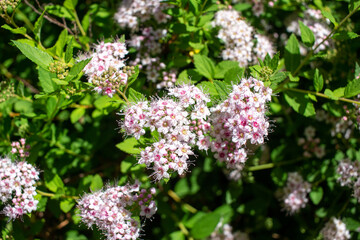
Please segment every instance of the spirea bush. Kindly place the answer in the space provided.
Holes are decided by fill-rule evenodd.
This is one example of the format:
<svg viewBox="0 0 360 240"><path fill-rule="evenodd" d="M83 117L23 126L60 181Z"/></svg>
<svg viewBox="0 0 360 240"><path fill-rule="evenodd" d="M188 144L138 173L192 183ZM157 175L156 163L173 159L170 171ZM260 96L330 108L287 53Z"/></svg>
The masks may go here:
<svg viewBox="0 0 360 240"><path fill-rule="evenodd" d="M0 239L38 239L71 240L100 239L223 240L314 239L333 240L360 239L360 68L359 63L360 1L254 0L188 0L60 1L0 0L0 212Z"/></svg>

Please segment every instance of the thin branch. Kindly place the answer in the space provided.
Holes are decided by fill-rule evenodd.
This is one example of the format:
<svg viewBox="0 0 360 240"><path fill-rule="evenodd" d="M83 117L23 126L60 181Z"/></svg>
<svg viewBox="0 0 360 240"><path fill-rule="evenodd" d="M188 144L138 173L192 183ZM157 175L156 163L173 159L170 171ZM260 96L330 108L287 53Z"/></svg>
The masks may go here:
<svg viewBox="0 0 360 240"><path fill-rule="evenodd" d="M60 22L53 18L52 18L45 13L44 16L44 18L48 20L48 21L65 29L72 35L74 35L74 33L64 24ZM40 11L31 4L27 1L29 0L24 0L25 3L35 12L40 15L43 14ZM39 3L38 4L40 7Z"/></svg>

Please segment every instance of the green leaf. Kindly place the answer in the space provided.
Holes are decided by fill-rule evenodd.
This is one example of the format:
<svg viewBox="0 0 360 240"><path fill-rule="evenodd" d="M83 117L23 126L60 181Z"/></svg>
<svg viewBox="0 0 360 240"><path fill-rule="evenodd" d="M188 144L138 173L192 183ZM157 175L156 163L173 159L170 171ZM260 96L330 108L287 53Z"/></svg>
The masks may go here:
<svg viewBox="0 0 360 240"><path fill-rule="evenodd" d="M78 0L65 0L63 4L63 6L70 10L75 10L76 6L78 2Z"/></svg>
<svg viewBox="0 0 360 240"><path fill-rule="evenodd" d="M301 21L299 21L299 24L301 32L301 37L302 41L306 46L311 47L312 47L315 41L315 38L313 32Z"/></svg>
<svg viewBox="0 0 360 240"><path fill-rule="evenodd" d="M276 84L278 84L285 80L287 78L288 74L284 72L278 72L274 74L270 77L270 79L271 83Z"/></svg>
<svg viewBox="0 0 360 240"><path fill-rule="evenodd" d="M209 236L215 229L221 218L221 214L217 213L209 213L203 216L196 222L191 230L191 233L192 237L199 239L203 239Z"/></svg>
<svg viewBox="0 0 360 240"><path fill-rule="evenodd" d="M298 40L294 34L292 34L289 39L285 47L285 65L287 70L293 73L300 64L300 53Z"/></svg>
<svg viewBox="0 0 360 240"><path fill-rule="evenodd" d="M238 66L235 67L230 69L225 73L224 77L224 81L229 84L238 84L243 76L245 69Z"/></svg>
<svg viewBox="0 0 360 240"><path fill-rule="evenodd" d="M349 217L344 219L343 218L343 222L346 224L346 228L351 231L358 231L359 227L360 227L360 223L359 221Z"/></svg>
<svg viewBox="0 0 360 240"><path fill-rule="evenodd" d="M53 116L56 110L57 100L55 96L50 96L52 97L49 97L46 103L46 110L48 118L51 119Z"/></svg>
<svg viewBox="0 0 360 240"><path fill-rule="evenodd" d="M357 79L355 78L360 78L360 67L356 61L355 68L354 78Z"/></svg>
<svg viewBox="0 0 360 240"><path fill-rule="evenodd" d="M80 118L84 116L85 112L85 109L83 108L77 108L71 112L70 118L72 123L73 123L77 122Z"/></svg>
<svg viewBox="0 0 360 240"><path fill-rule="evenodd" d="M333 39L338 40L345 40L354 39L360 36L357 33L345 31L340 31L336 33L332 36Z"/></svg>
<svg viewBox="0 0 360 240"><path fill-rule="evenodd" d="M301 93L293 92L289 91L285 93L284 92L285 99L290 106L297 112L307 117L315 115L315 109L313 105L308 96Z"/></svg>
<svg viewBox="0 0 360 240"><path fill-rule="evenodd" d="M60 201L60 208L64 213L68 213L74 206L75 205L75 201L72 199L67 198Z"/></svg>
<svg viewBox="0 0 360 240"><path fill-rule="evenodd" d="M198 15L199 9L199 1L197 0L189 0L190 11L194 13L194 15Z"/></svg>
<svg viewBox="0 0 360 240"><path fill-rule="evenodd" d="M274 72L277 69L279 61L280 56L280 52L277 52L273 57L270 62L270 63L267 64L267 66L271 68ZM268 54L267 55L268 57Z"/></svg>
<svg viewBox="0 0 360 240"><path fill-rule="evenodd" d="M199 73L208 79L212 80L214 78L215 72L215 66L211 59L203 55L194 55L194 63L195 67Z"/></svg>
<svg viewBox="0 0 360 240"><path fill-rule="evenodd" d="M98 174L96 174L93 178L91 183L90 186L91 191L96 191L100 190L103 186L103 182L101 176Z"/></svg>
<svg viewBox="0 0 360 240"><path fill-rule="evenodd" d="M210 82L204 81L197 85L197 87L199 87L204 93L209 94L211 95L209 96L218 96L218 93L216 87Z"/></svg>
<svg viewBox="0 0 360 240"><path fill-rule="evenodd" d="M138 92L132 88L129 88L128 99L131 102L135 103L139 101L141 101L145 99L146 99L144 95Z"/></svg>
<svg viewBox="0 0 360 240"><path fill-rule="evenodd" d="M53 61L52 57L47 53L35 47L29 45L29 44L17 41L13 41L12 39L12 41L19 50L28 58L35 63L41 67L45 69L47 69L48 65Z"/></svg>
<svg viewBox="0 0 360 240"><path fill-rule="evenodd" d="M41 67L39 67L38 70L40 84L43 89L45 93L51 93L57 90L58 87L57 86L51 79L56 77L56 74L50 72L46 70Z"/></svg>
<svg viewBox="0 0 360 240"><path fill-rule="evenodd" d="M323 191L322 187L317 187L313 188L309 195L312 202L316 205L318 205L322 199L323 197Z"/></svg>
<svg viewBox="0 0 360 240"><path fill-rule="evenodd" d="M5 24L1 26L3 28L10 31L11 32L15 34L19 34L24 35L26 34L26 29L25 27L13 28L6 24Z"/></svg>
<svg viewBox="0 0 360 240"><path fill-rule="evenodd" d="M179 75L175 84L177 85L188 84L194 84L199 81L201 80L202 76L194 69L184 69Z"/></svg>
<svg viewBox="0 0 360 240"><path fill-rule="evenodd" d="M231 85L227 84L226 83L222 81L214 80L213 82L218 93L218 94L222 100L223 100L227 99L229 94L231 90Z"/></svg>
<svg viewBox="0 0 360 240"><path fill-rule="evenodd" d="M360 92L360 79L354 79L354 80L348 83L346 87L345 86L344 96L348 98L351 97L358 95Z"/></svg>
<svg viewBox="0 0 360 240"><path fill-rule="evenodd" d="M33 32L35 36L35 38L39 43L41 39L41 30L43 22L43 17L45 13L45 11L43 11L43 12L39 17L35 23L34 27Z"/></svg>
<svg viewBox="0 0 360 240"><path fill-rule="evenodd" d="M75 20L74 16L70 13L68 9L62 6L58 5L47 5L45 8L46 11L51 14L61 18L65 18L71 20Z"/></svg>
<svg viewBox="0 0 360 240"><path fill-rule="evenodd" d="M49 190L53 192L57 192L59 188L62 189L64 188L64 184L62 180L57 174L53 175L47 171L44 172L45 185Z"/></svg>
<svg viewBox="0 0 360 240"><path fill-rule="evenodd" d="M90 58L81 61L75 64L70 70L68 75L65 79L65 81L69 81L77 77L78 77L79 73L81 73L84 68L91 60L91 58Z"/></svg>
<svg viewBox="0 0 360 240"><path fill-rule="evenodd" d="M324 82L323 77L320 73L318 69L316 69L315 72L314 76L314 80L313 82L316 92L320 92L323 88Z"/></svg>
<svg viewBox="0 0 360 240"><path fill-rule="evenodd" d="M133 136L132 138L128 138L126 139L122 142L116 145L116 147L122 151L127 153L130 154L141 154L139 153L143 150L140 148L140 144Z"/></svg>
<svg viewBox="0 0 360 240"><path fill-rule="evenodd" d="M349 10L349 12L351 12L357 8L357 12L359 10L360 2L359 0L350 0L350 2L348 6Z"/></svg>
<svg viewBox="0 0 360 240"><path fill-rule="evenodd" d="M228 223L230 222L232 217L234 213L233 208L229 205L223 205L215 209L213 213L217 213L221 215L222 223Z"/></svg>
<svg viewBox="0 0 360 240"><path fill-rule="evenodd" d="M66 63L70 62L73 56L73 41L74 39L72 35L69 41L68 41L65 53L65 61Z"/></svg>
<svg viewBox="0 0 360 240"><path fill-rule="evenodd" d="M238 67L239 69L239 63L235 61L222 61L216 66L215 70L215 74L214 78L219 79L225 78L224 77L225 73L230 69Z"/></svg>
<svg viewBox="0 0 360 240"><path fill-rule="evenodd" d="M336 26L338 25L338 24L334 17L330 11L331 10L323 10L321 11L323 15L323 16L327 18Z"/></svg>
<svg viewBox="0 0 360 240"><path fill-rule="evenodd" d="M325 89L324 94L330 98L330 99L334 100L338 100L338 96L337 98L334 93L329 89Z"/></svg>
<svg viewBox="0 0 360 240"><path fill-rule="evenodd" d="M253 7L253 5L249 3L239 3L235 5L234 8L236 10L240 12L251 8Z"/></svg>
<svg viewBox="0 0 360 240"><path fill-rule="evenodd" d="M134 71L136 72L134 73L129 77L128 82L128 87L133 83L134 83L137 78L139 74L139 66L135 66Z"/></svg>

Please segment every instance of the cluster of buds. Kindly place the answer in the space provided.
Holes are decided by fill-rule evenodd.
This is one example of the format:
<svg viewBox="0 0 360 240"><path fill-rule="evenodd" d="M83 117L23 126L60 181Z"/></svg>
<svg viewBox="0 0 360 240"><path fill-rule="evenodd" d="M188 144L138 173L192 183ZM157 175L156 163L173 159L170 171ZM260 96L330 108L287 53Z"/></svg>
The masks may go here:
<svg viewBox="0 0 360 240"><path fill-rule="evenodd" d="M315 138L315 128L311 126L308 126L304 131L305 138L299 138L298 143L298 145L303 147L304 152L303 153L304 157L310 158L310 157L314 155L318 158L320 159L324 157L325 155L325 147L321 145L322 146L319 146L320 142L320 138Z"/></svg>
<svg viewBox="0 0 360 240"><path fill-rule="evenodd" d="M7 13L9 7L12 7L10 8L15 9L19 3L21 1L19 0L0 0L0 12L1 14L1 10L5 13Z"/></svg>
<svg viewBox="0 0 360 240"><path fill-rule="evenodd" d="M50 62L49 68L50 72L51 72L56 74L58 79L63 80L66 78L69 72L68 68L69 68L67 64L61 61L55 61L51 63Z"/></svg>
<svg viewBox="0 0 360 240"><path fill-rule="evenodd" d="M325 225L321 232L322 235L324 240L346 240L351 238L349 230L347 230L346 225L340 220L336 218L332 217Z"/></svg>
<svg viewBox="0 0 360 240"><path fill-rule="evenodd" d="M35 184L39 177L39 173L33 166L29 164L24 161L18 162L12 162L10 158L6 157L4 158L0 158L0 199L2 203L6 204L2 212L5 215L11 219L15 219L36 210L38 201L33 198L36 194L36 189Z"/></svg>
<svg viewBox="0 0 360 240"><path fill-rule="evenodd" d="M303 180L302 176L298 173L297 172L293 172L288 174L288 177L286 185L280 192L279 196L279 200L283 202L284 210L289 214L293 214L299 212L300 209L305 207L308 201L307 194L311 191L311 187L309 183Z"/></svg>
<svg viewBox="0 0 360 240"><path fill-rule="evenodd" d="M23 138L21 138L20 141L13 141L11 145L12 147L11 153L16 154L18 154L20 158L24 159L29 156L29 154L28 150L30 149L30 145L26 145L26 140Z"/></svg>
<svg viewBox="0 0 360 240"><path fill-rule="evenodd" d="M164 71L163 73L162 71L163 80L158 83L156 87L159 89L166 88L174 87L177 80L176 72L175 70L171 70L168 72Z"/></svg>
<svg viewBox="0 0 360 240"><path fill-rule="evenodd" d="M95 87L95 91L99 92L97 93L102 93L102 92L110 97L112 97L116 90L119 89L127 84L128 77L127 73L117 71L115 68L111 67L107 71L103 72L100 76L94 75L92 81L92 82Z"/></svg>
<svg viewBox="0 0 360 240"><path fill-rule="evenodd" d="M121 127L125 130L126 134L131 135L138 139L145 134L147 129L151 131L158 131L160 140L145 148L141 153L139 161L140 164L146 164L148 168L154 169L154 179L159 180L165 178L169 178L174 171L182 175L186 170L187 172L189 155L193 155L192 146L196 146L201 150L207 150L209 146L210 142L208 134L210 125L207 121L210 112L206 105L210 101L209 97L198 88L194 86L186 85L169 89L169 95L177 99L176 101L170 98L154 99L149 103L148 101L140 102L129 107L125 112L125 117Z"/></svg>
<svg viewBox="0 0 360 240"><path fill-rule="evenodd" d="M0 82L0 103L7 101L10 98L16 96L15 91L14 84L12 83L8 83L4 81L5 82Z"/></svg>
<svg viewBox="0 0 360 240"><path fill-rule="evenodd" d="M112 97L115 92L121 87L127 84L128 75L126 70L124 73L123 68L125 66L124 59L125 56L128 52L124 43L117 41L111 43L101 42L95 46L93 53L81 58L81 60L85 58L91 58L91 61L85 66L84 71L88 77L88 81L94 85L97 92Z"/></svg>
<svg viewBox="0 0 360 240"><path fill-rule="evenodd" d="M248 140L252 144L262 144L265 138L268 134L269 123L265 115L266 109L266 102L270 101L272 92L270 88L264 86L263 82L251 77L247 79L243 78L239 85L234 85L232 91L229 96L225 101L211 109L212 114L210 122L212 126L211 135L213 139L211 143L211 149L216 159L222 162L226 162L228 168L239 170L239 166L243 167L247 158L245 147Z"/></svg>
<svg viewBox="0 0 360 240"><path fill-rule="evenodd" d="M128 184L124 186L107 187L106 189L85 195L78 201L78 206L82 220L89 228L95 225L98 227L109 240L116 240L120 239L135 240L139 238L141 227L141 222L139 221L139 217L151 218L157 210L156 204L153 200L153 196L156 192L154 188L148 190L144 189L140 189L140 185L138 181L133 184Z"/></svg>

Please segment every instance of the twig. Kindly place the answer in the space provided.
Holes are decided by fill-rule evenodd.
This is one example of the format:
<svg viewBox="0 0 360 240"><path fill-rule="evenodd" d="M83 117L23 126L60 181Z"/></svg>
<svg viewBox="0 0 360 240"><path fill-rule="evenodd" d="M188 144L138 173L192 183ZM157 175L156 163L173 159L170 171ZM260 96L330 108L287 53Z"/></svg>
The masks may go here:
<svg viewBox="0 0 360 240"><path fill-rule="evenodd" d="M52 18L45 13L44 16L48 21L65 29L72 35L74 35L74 33L64 24L60 22L53 18ZM40 15L43 14L31 4L27 1L29 0L24 0L25 4L26 4L31 8L32 8L33 11ZM37 2L39 6L40 6L38 2Z"/></svg>

